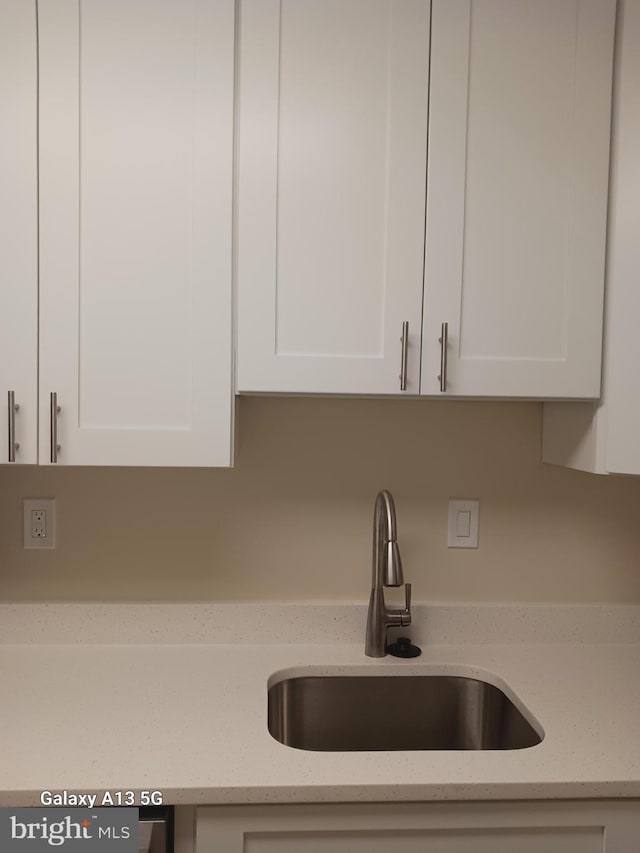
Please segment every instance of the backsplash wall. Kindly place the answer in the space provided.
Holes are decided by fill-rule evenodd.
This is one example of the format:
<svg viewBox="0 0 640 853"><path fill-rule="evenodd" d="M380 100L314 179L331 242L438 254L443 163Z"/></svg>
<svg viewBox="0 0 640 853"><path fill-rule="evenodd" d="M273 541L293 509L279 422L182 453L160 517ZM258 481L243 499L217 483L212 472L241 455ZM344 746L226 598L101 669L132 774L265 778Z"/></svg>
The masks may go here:
<svg viewBox="0 0 640 853"><path fill-rule="evenodd" d="M262 397L238 399L237 467L233 470L205 469L45 468L0 466L0 600L132 600L319 599L366 600L370 584L372 511L376 492L385 486L394 493L406 580L413 583L416 600L640 601L640 478L599 477L540 463L540 404L522 403ZM22 550L22 497L57 498L57 550ZM449 497L480 498L480 549L451 551L446 544Z"/></svg>

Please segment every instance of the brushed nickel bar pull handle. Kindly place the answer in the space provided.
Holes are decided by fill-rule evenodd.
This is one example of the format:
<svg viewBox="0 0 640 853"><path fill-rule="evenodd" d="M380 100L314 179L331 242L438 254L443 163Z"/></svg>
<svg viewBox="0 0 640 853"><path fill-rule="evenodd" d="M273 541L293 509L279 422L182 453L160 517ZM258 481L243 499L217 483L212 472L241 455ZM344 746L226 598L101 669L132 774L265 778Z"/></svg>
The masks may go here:
<svg viewBox="0 0 640 853"><path fill-rule="evenodd" d="M8 461L11 463L16 461L16 452L20 449L20 444L15 440L16 436L15 427L15 414L19 411L20 405L15 403L15 391L8 391Z"/></svg>
<svg viewBox="0 0 640 853"><path fill-rule="evenodd" d="M408 349L409 325L409 321L403 321L402 325L401 348L401 371L399 376L400 382L400 390L405 391L407 387L407 371Z"/></svg>
<svg viewBox="0 0 640 853"><path fill-rule="evenodd" d="M61 448L58 443L57 434L57 416L61 409L57 402L57 392L50 392L50 429L51 449L50 460L52 464L56 464L58 460L57 456Z"/></svg>
<svg viewBox="0 0 640 853"><path fill-rule="evenodd" d="M441 349L440 356L440 373L437 377L440 383L440 392L446 392L447 388L447 356L448 334L448 323L444 321L441 325L441 334L439 341Z"/></svg>

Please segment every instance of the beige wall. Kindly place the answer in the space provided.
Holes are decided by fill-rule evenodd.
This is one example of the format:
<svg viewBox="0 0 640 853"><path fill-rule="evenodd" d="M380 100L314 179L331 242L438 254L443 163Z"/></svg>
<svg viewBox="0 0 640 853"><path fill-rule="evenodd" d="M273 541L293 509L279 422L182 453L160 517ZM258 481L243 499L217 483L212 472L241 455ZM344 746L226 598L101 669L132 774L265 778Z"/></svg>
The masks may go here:
<svg viewBox="0 0 640 853"><path fill-rule="evenodd" d="M417 600L581 600L640 601L640 479L601 477L540 464L540 405L533 403L488 403L447 401L241 398L238 408L238 457L236 470L174 469L68 469L0 467L0 599L76 599L366 599L370 580L371 517L375 493L384 486L395 495L406 580L412 581ZM58 548L54 551L24 551L21 546L21 498L56 496ZM445 547L448 497L481 499L480 549L451 551Z"/></svg>

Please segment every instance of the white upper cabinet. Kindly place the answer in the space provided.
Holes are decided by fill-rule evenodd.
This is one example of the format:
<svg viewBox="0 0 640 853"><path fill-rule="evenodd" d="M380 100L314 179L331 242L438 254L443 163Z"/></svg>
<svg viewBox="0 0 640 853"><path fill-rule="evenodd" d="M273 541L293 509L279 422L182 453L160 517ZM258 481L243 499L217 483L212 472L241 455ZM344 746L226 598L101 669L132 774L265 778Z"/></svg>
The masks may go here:
<svg viewBox="0 0 640 853"><path fill-rule="evenodd" d="M549 403L544 406L543 435L543 461L598 473L640 475L640 341L638 326L640 310L640 0L619 0L619 34L614 91L611 185L607 277L607 293L603 382L603 393L600 405L571 403Z"/></svg>
<svg viewBox="0 0 640 853"><path fill-rule="evenodd" d="M37 195L37 33L35 0L0 0L0 463L35 463L37 459L37 300L38 296Z"/></svg>
<svg viewBox="0 0 640 853"><path fill-rule="evenodd" d="M549 398L593 398L599 395L615 0L358 0L241 0L238 171L238 391L400 394L402 324L408 322L406 394Z"/></svg>
<svg viewBox="0 0 640 853"><path fill-rule="evenodd" d="M40 126L40 462L64 464L186 466L229 465L231 457L231 269L234 35L234 1L228 0L39 0ZM53 392L61 411L51 417Z"/></svg>
<svg viewBox="0 0 640 853"><path fill-rule="evenodd" d="M426 0L244 0L240 3L238 161L238 339L237 386L240 391L391 394L401 393L402 332L406 322L406 393L419 392L429 54L430 6Z"/></svg>
<svg viewBox="0 0 640 853"><path fill-rule="evenodd" d="M433 0L422 381L422 394L441 394L441 327L447 322L446 393L453 395L590 398L599 396L615 0Z"/></svg>

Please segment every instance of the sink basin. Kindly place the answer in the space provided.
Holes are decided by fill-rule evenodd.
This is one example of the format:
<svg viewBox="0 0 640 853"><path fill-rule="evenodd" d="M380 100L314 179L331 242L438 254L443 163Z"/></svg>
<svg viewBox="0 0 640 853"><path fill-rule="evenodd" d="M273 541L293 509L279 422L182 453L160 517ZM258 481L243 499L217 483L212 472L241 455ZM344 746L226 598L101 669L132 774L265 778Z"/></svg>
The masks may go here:
<svg viewBox="0 0 640 853"><path fill-rule="evenodd" d="M281 743L294 748L319 751L471 750L504 750L531 747L541 742L542 738L504 692L492 684L473 678L449 675L393 676L306 676L286 679L271 686L268 692L268 727L272 736Z"/></svg>

